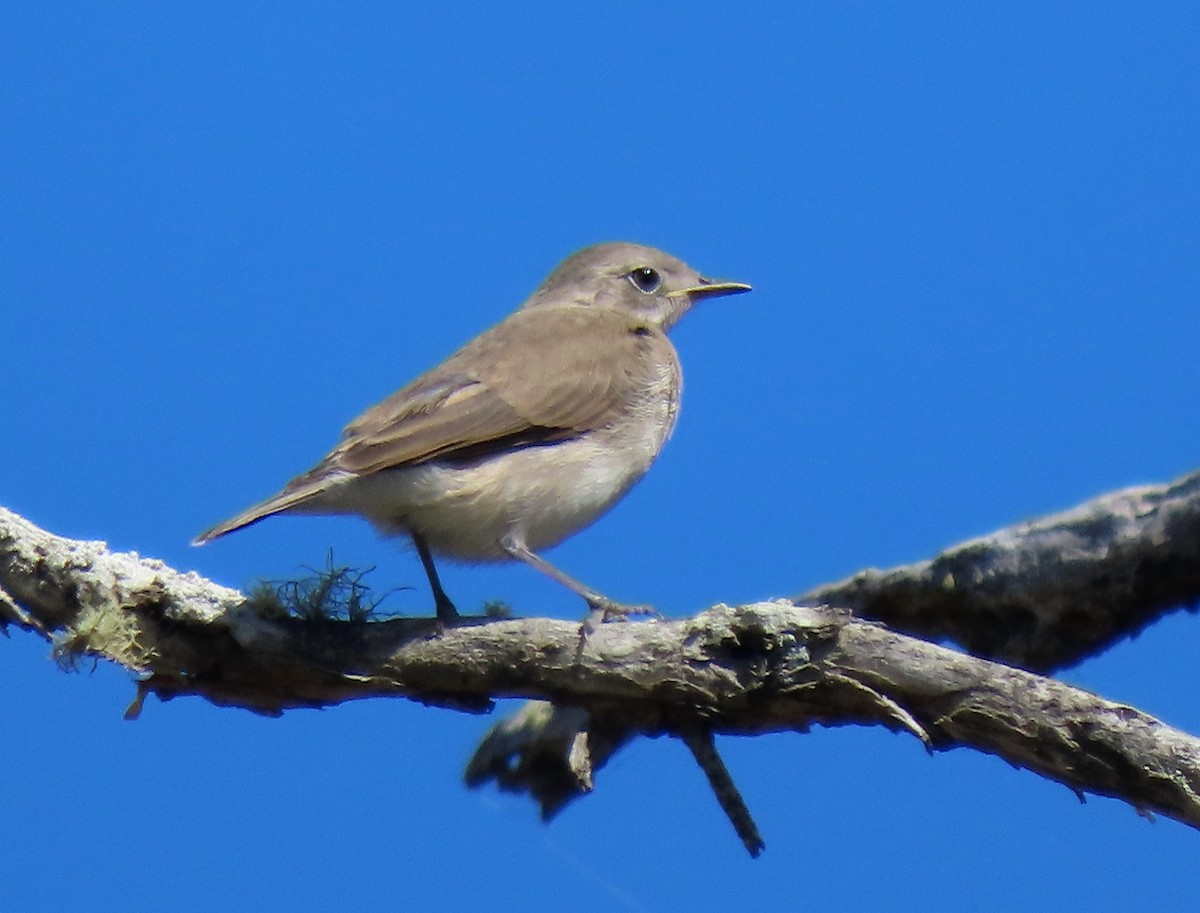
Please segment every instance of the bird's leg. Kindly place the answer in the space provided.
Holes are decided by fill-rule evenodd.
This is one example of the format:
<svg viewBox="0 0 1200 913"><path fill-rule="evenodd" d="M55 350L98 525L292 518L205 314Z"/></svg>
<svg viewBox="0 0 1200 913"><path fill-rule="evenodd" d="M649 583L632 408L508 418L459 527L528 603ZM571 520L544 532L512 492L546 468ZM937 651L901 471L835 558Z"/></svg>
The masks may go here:
<svg viewBox="0 0 1200 913"><path fill-rule="evenodd" d="M585 636L593 632L599 624L613 617L625 617L631 615L648 615L660 617L657 611L646 605L630 605L619 603L601 594L563 572L533 552L518 538L509 533L499 542L500 546L509 557L518 560L539 571L572 591L585 600L590 610L581 627L581 634Z"/></svg>
<svg viewBox="0 0 1200 913"><path fill-rule="evenodd" d="M411 536L428 579L435 601L437 619L444 625L451 625L459 619L459 615L453 603L443 589L427 542L423 536L413 531Z"/></svg>

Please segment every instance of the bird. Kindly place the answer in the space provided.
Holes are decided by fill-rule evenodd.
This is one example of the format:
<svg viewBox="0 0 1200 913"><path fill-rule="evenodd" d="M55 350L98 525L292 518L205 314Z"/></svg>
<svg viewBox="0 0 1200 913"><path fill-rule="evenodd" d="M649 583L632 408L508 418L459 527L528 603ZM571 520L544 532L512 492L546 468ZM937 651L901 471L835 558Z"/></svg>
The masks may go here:
<svg viewBox="0 0 1200 913"><path fill-rule="evenodd" d="M410 537L427 577L439 623L450 626L461 618L439 579L434 556L470 562L517 561L536 569L580 596L588 606L584 632L613 617L654 611L645 606L619 603L561 571L540 554L608 512L649 469L676 425L682 386L680 359L666 332L699 300L750 291L748 283L707 279L680 260L652 246L610 241L581 249L563 260L523 304L442 362L347 424L337 445L313 468L289 481L280 492L199 534L192 543L198 546L275 515L360 515L384 535Z"/></svg>

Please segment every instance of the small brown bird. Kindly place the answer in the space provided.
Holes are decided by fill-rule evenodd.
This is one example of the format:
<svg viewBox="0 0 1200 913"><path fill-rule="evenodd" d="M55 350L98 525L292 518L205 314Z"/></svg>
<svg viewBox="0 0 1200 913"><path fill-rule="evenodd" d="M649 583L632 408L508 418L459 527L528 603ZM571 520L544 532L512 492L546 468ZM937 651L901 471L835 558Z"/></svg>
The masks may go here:
<svg viewBox="0 0 1200 913"><path fill-rule="evenodd" d="M699 299L749 291L749 284L706 280L681 261L659 250L628 243L605 243L586 248L567 258L515 313L349 424L339 444L314 468L290 481L281 492L199 535L193 544L201 544L275 514L358 514L370 521L382 534L410 536L429 580L439 620L449 624L459 616L439 581L433 554L469 561L518 560L537 569L579 594L590 606L586 629L607 617L646 609L619 604L561 572L538 554L593 522L611 507L644 475L674 428L681 391L680 363L666 332Z"/></svg>

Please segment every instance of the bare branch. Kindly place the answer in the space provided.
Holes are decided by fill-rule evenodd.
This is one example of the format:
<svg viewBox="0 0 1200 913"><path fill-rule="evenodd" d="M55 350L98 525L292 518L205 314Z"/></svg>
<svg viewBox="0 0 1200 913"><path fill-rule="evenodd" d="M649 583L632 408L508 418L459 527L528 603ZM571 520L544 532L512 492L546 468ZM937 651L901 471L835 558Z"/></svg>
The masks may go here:
<svg viewBox="0 0 1200 913"><path fill-rule="evenodd" d="M1030 673L962 654L851 617L846 610L781 602L715 607L682 621L604 625L577 658L578 625L549 619L479 621L439 634L433 619L400 619L376 623L306 620L251 612L240 593L132 554L113 554L101 544L62 539L0 509L0 620L50 637L61 656L96 655L118 662L141 676L138 697L192 695L265 713L376 696L399 696L476 711L489 708L492 698L521 696L552 701L557 741L541 758L561 756L566 769L558 781L557 805L590 786L593 772L630 737L670 734L696 741L696 733L754 734L824 725L869 724L914 733L935 750L967 746L996 755L1081 791L1113 796L1200 828L1200 742L1138 711ZM504 773L511 788L529 788L532 781L507 763L516 754L530 771L526 736L515 729L507 743L493 741L490 756L480 755L469 776L476 780ZM1040 543L1046 533L1035 524L1019 528ZM1178 555L1178 543L1167 543L1165 554ZM1127 492L1110 503L1129 504Z"/></svg>
<svg viewBox="0 0 1200 913"><path fill-rule="evenodd" d="M1200 475L1199 471L1166 485L1131 488L1101 497L1069 511L1008 528L956 546L929 560L887 570L865 570L842 582L818 587L796 598L798 602L847 606L859 617L877 619L898 630L927 639L955 641L974 654L1045 672L1070 666L1145 628L1163 615L1182 608L1193 610L1200 596Z"/></svg>

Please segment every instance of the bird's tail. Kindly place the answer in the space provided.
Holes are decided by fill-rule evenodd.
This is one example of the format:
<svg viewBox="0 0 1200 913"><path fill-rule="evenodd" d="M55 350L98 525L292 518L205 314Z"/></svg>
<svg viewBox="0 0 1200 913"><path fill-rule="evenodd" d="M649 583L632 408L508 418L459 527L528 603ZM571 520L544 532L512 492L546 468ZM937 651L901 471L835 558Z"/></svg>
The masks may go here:
<svg viewBox="0 0 1200 913"><path fill-rule="evenodd" d="M248 508L234 517L216 525L201 533L192 540L192 545L199 546L234 531L254 524L268 517L294 510L320 493L323 487L309 484L294 489L290 487L270 498Z"/></svg>

